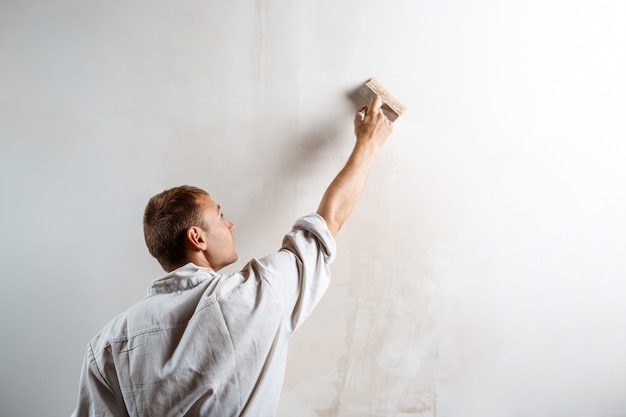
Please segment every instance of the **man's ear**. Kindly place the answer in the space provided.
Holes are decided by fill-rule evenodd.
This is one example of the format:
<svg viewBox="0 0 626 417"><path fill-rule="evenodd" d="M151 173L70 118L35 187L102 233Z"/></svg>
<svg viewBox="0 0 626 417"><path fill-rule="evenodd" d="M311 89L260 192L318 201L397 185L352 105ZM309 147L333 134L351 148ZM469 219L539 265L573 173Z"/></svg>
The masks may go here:
<svg viewBox="0 0 626 417"><path fill-rule="evenodd" d="M196 226L190 226L187 230L186 236L188 244L193 248L197 250L206 250L207 247L204 232L200 227Z"/></svg>

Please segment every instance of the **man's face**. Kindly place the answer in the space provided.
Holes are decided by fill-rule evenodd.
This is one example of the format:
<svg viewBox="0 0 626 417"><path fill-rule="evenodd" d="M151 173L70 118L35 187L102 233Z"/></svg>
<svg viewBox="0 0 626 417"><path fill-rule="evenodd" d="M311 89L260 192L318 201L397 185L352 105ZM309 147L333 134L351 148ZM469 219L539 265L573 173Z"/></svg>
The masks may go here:
<svg viewBox="0 0 626 417"><path fill-rule="evenodd" d="M206 228L203 232L207 243L207 248L205 252L206 258L214 270L216 271L235 262L238 258L234 246L234 238L232 232L236 226L226 219L223 214L219 205L212 200L209 196L201 197L199 204L202 208L203 216Z"/></svg>

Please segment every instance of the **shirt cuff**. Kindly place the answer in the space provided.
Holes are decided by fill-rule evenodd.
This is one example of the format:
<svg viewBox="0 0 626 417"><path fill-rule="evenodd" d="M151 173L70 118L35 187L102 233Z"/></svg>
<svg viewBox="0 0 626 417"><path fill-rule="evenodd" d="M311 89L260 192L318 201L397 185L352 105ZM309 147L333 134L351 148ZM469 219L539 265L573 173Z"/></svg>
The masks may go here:
<svg viewBox="0 0 626 417"><path fill-rule="evenodd" d="M336 242L329 229L324 219L318 213L312 213L298 219L294 225L294 229L300 229L305 230L313 234L320 243L323 249L327 264L334 261L336 254Z"/></svg>

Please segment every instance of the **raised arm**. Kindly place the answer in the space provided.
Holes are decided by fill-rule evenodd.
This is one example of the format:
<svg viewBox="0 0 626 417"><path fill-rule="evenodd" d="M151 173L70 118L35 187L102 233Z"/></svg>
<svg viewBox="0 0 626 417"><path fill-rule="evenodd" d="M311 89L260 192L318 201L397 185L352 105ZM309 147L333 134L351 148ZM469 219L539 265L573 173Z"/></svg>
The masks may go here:
<svg viewBox="0 0 626 417"><path fill-rule="evenodd" d="M386 141L393 129L393 125L384 114L380 108L382 103L379 97L375 97L366 110L365 115L362 119L359 113L366 109L357 112L354 120L356 140L355 146L346 164L331 183L327 189L316 212L325 220L332 235L336 236L353 209L362 191L378 149Z"/></svg>

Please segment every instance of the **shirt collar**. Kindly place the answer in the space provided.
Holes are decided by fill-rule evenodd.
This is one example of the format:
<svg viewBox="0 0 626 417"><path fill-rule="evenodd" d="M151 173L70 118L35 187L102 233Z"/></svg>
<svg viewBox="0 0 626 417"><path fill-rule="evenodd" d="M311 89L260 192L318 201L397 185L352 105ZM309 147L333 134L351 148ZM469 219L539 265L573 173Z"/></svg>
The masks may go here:
<svg viewBox="0 0 626 417"><path fill-rule="evenodd" d="M187 263L187 264L153 281L148 289L148 296L159 294L179 292L190 289L195 287L207 279L218 275L211 269L197 266L192 263Z"/></svg>

